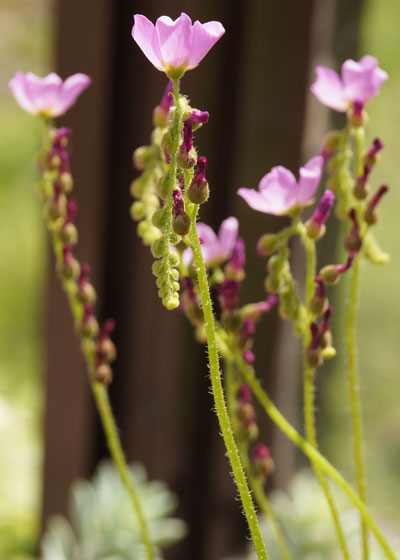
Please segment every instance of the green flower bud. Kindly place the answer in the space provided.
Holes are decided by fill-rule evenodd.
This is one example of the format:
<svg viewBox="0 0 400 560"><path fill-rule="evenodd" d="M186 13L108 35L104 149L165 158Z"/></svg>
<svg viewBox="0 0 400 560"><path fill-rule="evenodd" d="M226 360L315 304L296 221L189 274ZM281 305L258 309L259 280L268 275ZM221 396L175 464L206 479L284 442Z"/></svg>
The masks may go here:
<svg viewBox="0 0 400 560"><path fill-rule="evenodd" d="M265 257L271 255L278 250L279 246L279 237L275 234L267 233L262 236L258 241L257 246L257 251L260 256Z"/></svg>

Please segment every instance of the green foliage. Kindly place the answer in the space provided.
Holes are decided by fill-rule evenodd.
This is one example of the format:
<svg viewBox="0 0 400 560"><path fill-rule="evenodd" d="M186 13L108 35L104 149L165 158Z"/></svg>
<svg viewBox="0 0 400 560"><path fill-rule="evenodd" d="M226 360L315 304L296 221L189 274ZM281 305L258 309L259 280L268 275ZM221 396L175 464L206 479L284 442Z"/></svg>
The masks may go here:
<svg viewBox="0 0 400 560"><path fill-rule="evenodd" d="M298 560L338 560L342 558L330 512L324 496L316 478L307 471L303 471L294 477L291 483L287 494L282 491L274 491L270 496L270 505L275 514L282 529L293 559ZM359 544L359 516L357 510L351 508L345 497L336 487L332 486L331 491L339 511L343 528L348 541L351 558L361 558ZM276 540L274 528L269 520L265 518L261 524L271 560L277 560L281 558ZM390 534L390 528L380 519L379 523L398 555L400 550L400 541L393 528L394 533ZM384 560L385 556L371 535L371 557L375 560ZM254 553L250 553L247 560L256 560Z"/></svg>
<svg viewBox="0 0 400 560"><path fill-rule="evenodd" d="M71 490L70 513L71 523L61 516L54 517L50 522L42 541L42 560L141 560L146 558L146 551L141 539L139 524L131 503L117 472L110 462L102 462L99 467L92 481L77 481ZM177 502L175 497L161 481L149 482L142 466L137 464L131 467L131 471L148 525L153 543L161 549L173 544L185 536L186 528L183 521L169 517L176 508ZM159 550L156 558L162 558Z"/></svg>

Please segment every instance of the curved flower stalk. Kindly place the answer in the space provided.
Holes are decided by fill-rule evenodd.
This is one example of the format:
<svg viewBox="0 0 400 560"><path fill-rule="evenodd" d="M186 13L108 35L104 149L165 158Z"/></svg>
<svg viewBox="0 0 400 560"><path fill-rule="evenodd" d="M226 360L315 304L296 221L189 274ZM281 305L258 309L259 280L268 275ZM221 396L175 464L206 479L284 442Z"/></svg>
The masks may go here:
<svg viewBox="0 0 400 560"><path fill-rule="evenodd" d="M156 127L153 136L153 147L156 161L152 180L147 186L155 197L159 197L161 206L151 217L154 227L159 230L158 237L151 245L153 255L156 259L153 269L163 304L171 310L179 306L179 264L182 273L182 243L191 248L198 287L198 297L201 304L199 311L204 327L204 333L207 343L211 382L217 416L233 473L256 552L260 559L267 560L268 557L243 467L236 444L224 397L216 338L215 323L206 268L198 232L195 226L199 205L207 200L209 192L205 174L206 158L198 158L193 143L193 131L208 120L208 113L193 109L179 91L179 79L187 68L194 68L223 32L222 24L204 24L202 37L203 45L201 52L198 48L198 35L200 31L198 21L192 28L190 18L183 13L180 18L174 22L165 16L158 19L155 27L142 16L136 16L132 35L151 62L159 69L163 69L172 80L174 105L168 109L168 118L163 123L155 122ZM141 201L143 190L140 188L133 193ZM188 304L193 295L187 282ZM212 28L217 30L211 42L209 35ZM220 246L226 249L224 240Z"/></svg>
<svg viewBox="0 0 400 560"><path fill-rule="evenodd" d="M90 84L90 78L82 74L73 75L64 82L55 74L50 74L45 78L41 79L29 73L25 76L18 72L10 83L10 88L21 107L31 113L39 115L44 118L44 145L39 160L39 169L41 173L40 192L44 201L46 222L50 233L56 261L56 268L62 286L67 296L75 324L75 329L87 367L87 371L95 401L103 426L110 452L130 499L137 517L148 560L154 560L154 550L150 538L147 525L135 487L126 462L108 397L107 388L112 379L112 370L110 365L116 356L116 349L110 337L115 325L113 320L104 321L100 328L94 310L94 306L97 296L96 291L90 280L90 266L86 263L80 263L75 257L73 248L78 241L78 231L74 223L77 206L77 201L69 196L74 186L70 168L68 145L72 130L64 127L53 128L49 120L49 116L57 116L63 113L74 104L78 96Z"/></svg>
<svg viewBox="0 0 400 560"><path fill-rule="evenodd" d="M378 154L384 145L379 139L375 139L371 148L365 152L363 126L366 120L364 106L378 94L382 85L388 78L388 74L379 68L377 60L370 56L364 56L358 63L349 59L342 66L342 80L329 68L317 67L317 79L310 89L321 102L338 111L348 110L348 126L342 133L342 151L333 157L329 167L330 179L340 198L340 209L338 217L349 221L348 230L344 240L345 249L352 254L354 262L351 270L349 302L347 317L346 336L348 383L353 431L353 448L358 494L365 504L367 498L363 452L363 441L359 381L356 357L356 312L358 299L359 269L360 259L363 255L373 262L384 263L388 257L380 251L369 229L377 220L377 206L381 198L388 190L386 185L382 186L373 198L369 198L370 188L369 184L371 172L378 159ZM365 522L361 517L361 530L364 560L370 558L367 529ZM349 144L351 138L354 142L356 177L351 179L349 162L352 155Z"/></svg>

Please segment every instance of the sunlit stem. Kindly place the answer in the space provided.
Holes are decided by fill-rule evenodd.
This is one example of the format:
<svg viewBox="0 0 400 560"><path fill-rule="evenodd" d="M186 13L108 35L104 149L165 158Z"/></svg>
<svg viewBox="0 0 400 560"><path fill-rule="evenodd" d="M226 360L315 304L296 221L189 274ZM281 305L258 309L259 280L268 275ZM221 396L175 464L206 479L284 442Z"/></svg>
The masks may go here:
<svg viewBox="0 0 400 560"><path fill-rule="evenodd" d="M224 359L224 374L227 399L228 412L231 420L232 426L237 443L240 455L251 490L260 509L273 526L279 550L283 560L292 560L280 525L271 507L268 499L265 493L262 482L253 473L248 454L248 443L243 440L239 433L239 429L235 407L236 400L235 396L238 385L234 379L233 362L229 359Z"/></svg>
<svg viewBox="0 0 400 560"><path fill-rule="evenodd" d="M257 555L260 560L267 560L268 557L256 513L234 437L225 401L221 378L214 317L206 269L202 254L200 242L194 220L188 236L188 240L193 253L194 263L199 285L200 295L204 317L204 325L207 339L208 357L212 389L216 411L231 467L234 479L236 483L242 503L244 513L246 518Z"/></svg>

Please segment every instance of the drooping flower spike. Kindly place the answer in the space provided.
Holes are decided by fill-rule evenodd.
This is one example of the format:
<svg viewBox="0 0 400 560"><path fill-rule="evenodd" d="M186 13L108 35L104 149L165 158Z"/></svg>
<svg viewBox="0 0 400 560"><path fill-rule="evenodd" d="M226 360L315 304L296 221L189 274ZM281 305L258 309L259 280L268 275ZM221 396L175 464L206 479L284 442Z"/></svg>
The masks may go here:
<svg viewBox="0 0 400 560"><path fill-rule="evenodd" d="M238 235L239 223L235 217L229 217L222 222L217 236L211 227L203 223L197 223L197 229L200 240L202 252L204 260L207 265L218 265L229 259L232 255ZM186 266L190 263L193 257L191 249L186 249L183 254L183 261Z"/></svg>
<svg viewBox="0 0 400 560"><path fill-rule="evenodd" d="M253 189L241 188L236 193L245 200L252 209L269 214L280 215L287 214L294 209L306 206L316 192L321 176L324 164L324 160L322 156L315 156L306 163L304 167L300 168L299 174L300 176L298 182L292 172L281 166L274 167L269 173L262 178L259 184L259 192Z"/></svg>
<svg viewBox="0 0 400 560"><path fill-rule="evenodd" d="M387 80L388 76L386 72L379 68L378 61L373 57L368 55L361 58L359 62L350 59L346 60L342 66L342 75L341 77L332 69L322 66L316 66L317 79L311 87L311 90L320 102L340 112L344 112L351 108L355 103L365 105L378 95L381 85Z"/></svg>
<svg viewBox="0 0 400 560"><path fill-rule="evenodd" d="M185 71L195 68L213 46L226 31L220 22L213 21L202 24L197 20L193 25L189 15L182 13L174 22L169 16L162 16L157 19L155 25L143 15L135 15L132 31L132 37L149 60L157 69L165 72L171 78L181 77Z"/></svg>
<svg viewBox="0 0 400 560"><path fill-rule="evenodd" d="M32 114L41 115L48 117L56 117L64 114L76 101L78 97L91 83L91 78L85 74L79 73L72 75L64 81L56 73L51 73L42 78L30 72L24 74L21 72L17 72L10 81L9 86L15 99L22 109Z"/></svg>

